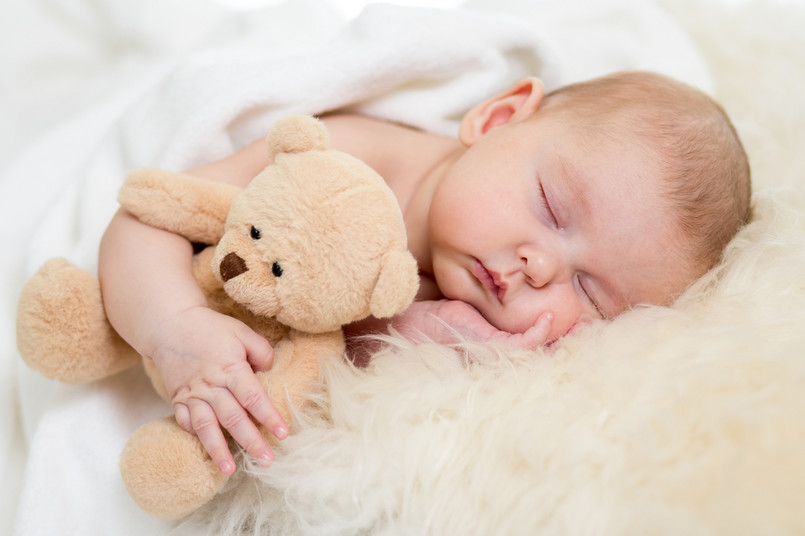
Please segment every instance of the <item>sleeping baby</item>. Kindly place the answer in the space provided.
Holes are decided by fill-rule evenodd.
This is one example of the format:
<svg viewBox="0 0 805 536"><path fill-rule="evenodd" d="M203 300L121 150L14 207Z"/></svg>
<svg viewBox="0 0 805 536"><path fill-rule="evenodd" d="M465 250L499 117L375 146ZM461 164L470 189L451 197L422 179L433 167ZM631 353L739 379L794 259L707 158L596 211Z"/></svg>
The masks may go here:
<svg viewBox="0 0 805 536"><path fill-rule="evenodd" d="M421 285L417 300L404 314L384 322L371 319L348 327L349 341L359 341L359 335L393 329L404 335L451 343L459 340L490 341L526 348L549 345L596 319L610 319L641 304L668 305L700 276L717 264L727 243L750 218L750 173L746 155L734 128L722 108L702 92L665 76L644 72L624 72L570 85L546 94L540 81L529 77L472 108L462 119L457 140L366 117L335 113L322 118L330 133L331 147L361 159L382 175L396 196L405 219L410 250L418 261ZM271 367L272 350L267 342L235 319L210 310L191 273L192 245L184 238L147 226L121 210L111 221L101 245L99 271L107 314L114 327L133 348L155 362L173 402L178 424L197 435L222 473L231 474L236 468L221 427L260 462L268 466L273 455L249 415L282 439L289 432L253 372ZM262 139L226 158L189 171L194 175L244 186L268 164ZM357 342L351 346L357 360L364 359Z"/></svg>

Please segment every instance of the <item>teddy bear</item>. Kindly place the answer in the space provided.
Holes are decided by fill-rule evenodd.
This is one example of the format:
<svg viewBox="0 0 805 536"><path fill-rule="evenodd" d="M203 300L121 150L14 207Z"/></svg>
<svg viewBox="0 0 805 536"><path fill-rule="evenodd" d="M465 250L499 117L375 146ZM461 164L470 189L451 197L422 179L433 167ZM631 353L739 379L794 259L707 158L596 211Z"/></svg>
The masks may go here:
<svg viewBox="0 0 805 536"><path fill-rule="evenodd" d="M244 188L154 168L131 171L119 193L120 204L145 223L183 235L194 243L211 245L194 256L193 272L211 307L241 320L272 343L275 358L271 371L257 373L286 422L292 423L292 412L304 404L306 394L316 385L321 359L343 358L345 347L342 326L372 316L382 319L400 313L413 301L418 288L417 263L408 250L404 222L394 195L376 172L355 157L328 148L329 138L323 123L309 116L290 116L277 122L266 137L271 163ZM17 344L25 363L48 377L68 383L81 383L103 378L141 362L159 395L169 399L152 360L142 358L117 335L105 316L97 277L62 259L51 259L23 287L17 310ZM227 479L212 462L197 437L181 428L172 416L143 424L132 436L121 454L120 471L129 494L143 510L158 517L177 519L192 513L219 493ZM260 429L268 440L269 431Z"/></svg>

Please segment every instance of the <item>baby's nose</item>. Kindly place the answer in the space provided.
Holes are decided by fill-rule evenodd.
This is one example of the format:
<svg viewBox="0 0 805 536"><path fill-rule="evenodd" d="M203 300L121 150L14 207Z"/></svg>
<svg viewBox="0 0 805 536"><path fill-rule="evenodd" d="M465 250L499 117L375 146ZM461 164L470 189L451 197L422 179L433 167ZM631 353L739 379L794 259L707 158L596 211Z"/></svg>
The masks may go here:
<svg viewBox="0 0 805 536"><path fill-rule="evenodd" d="M544 248L531 245L525 245L518 248L518 254L524 265L523 271L529 284L536 288L541 288L554 280L557 276L560 264L557 255Z"/></svg>

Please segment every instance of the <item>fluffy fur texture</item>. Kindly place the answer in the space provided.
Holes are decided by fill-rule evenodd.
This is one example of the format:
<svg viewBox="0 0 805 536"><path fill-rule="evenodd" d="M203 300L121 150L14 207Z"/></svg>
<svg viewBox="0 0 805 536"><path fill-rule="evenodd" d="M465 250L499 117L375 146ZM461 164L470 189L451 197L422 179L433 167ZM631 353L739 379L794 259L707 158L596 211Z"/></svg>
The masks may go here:
<svg viewBox="0 0 805 536"><path fill-rule="evenodd" d="M805 11L800 3L667 2L666 6L690 32L709 61L717 83L717 96L733 118L749 153L755 179L755 219L731 244L722 264L691 288L673 307L638 309L608 324L600 323L566 340L554 354L504 351L469 345L452 349L428 344L412 346L396 340L363 372L344 365L328 367L323 378L327 393L316 400L315 411L299 415L301 431L284 442L273 466L232 482L224 496L177 527L176 533L371 534L796 534L805 533L805 463L801 460L805 434L805 256L805 196L800 192L805 170L801 149L805 144L805 109L800 102L805 90Z"/></svg>

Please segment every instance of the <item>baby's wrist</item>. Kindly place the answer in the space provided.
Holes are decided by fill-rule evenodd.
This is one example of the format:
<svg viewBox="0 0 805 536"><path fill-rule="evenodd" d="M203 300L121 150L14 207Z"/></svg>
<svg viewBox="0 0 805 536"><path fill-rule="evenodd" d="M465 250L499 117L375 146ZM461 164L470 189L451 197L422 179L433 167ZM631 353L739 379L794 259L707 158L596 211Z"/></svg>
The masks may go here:
<svg viewBox="0 0 805 536"><path fill-rule="evenodd" d="M133 344L140 354L149 359L153 359L160 354L160 349L170 346L170 341L175 339L177 335L197 326L198 322L191 319L192 312L199 309L210 309L205 301L204 303L191 303L179 308L173 308L150 316L151 320L143 329L139 347Z"/></svg>

